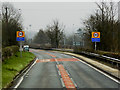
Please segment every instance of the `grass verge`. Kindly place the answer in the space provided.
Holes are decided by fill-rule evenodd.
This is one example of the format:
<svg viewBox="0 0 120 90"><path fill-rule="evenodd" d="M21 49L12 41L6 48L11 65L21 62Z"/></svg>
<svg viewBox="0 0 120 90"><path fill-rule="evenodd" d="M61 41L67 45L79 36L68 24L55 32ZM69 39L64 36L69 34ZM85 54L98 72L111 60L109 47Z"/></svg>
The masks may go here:
<svg viewBox="0 0 120 90"><path fill-rule="evenodd" d="M6 87L13 79L19 72L27 66L30 62L31 61L35 58L35 55L29 52L22 52L22 59L20 56L20 52L17 52L13 57L12 55L9 59L5 59L3 63L2 64L2 88Z"/></svg>

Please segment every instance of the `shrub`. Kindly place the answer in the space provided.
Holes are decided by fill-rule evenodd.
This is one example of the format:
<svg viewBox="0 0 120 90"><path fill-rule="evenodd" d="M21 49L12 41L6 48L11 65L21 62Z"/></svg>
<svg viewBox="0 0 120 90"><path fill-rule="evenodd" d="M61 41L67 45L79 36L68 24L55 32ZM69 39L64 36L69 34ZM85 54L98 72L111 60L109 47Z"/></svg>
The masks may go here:
<svg viewBox="0 0 120 90"><path fill-rule="evenodd" d="M19 51L19 47L17 46L9 46L2 49L2 60L5 60L3 59L8 58L13 55L18 51Z"/></svg>

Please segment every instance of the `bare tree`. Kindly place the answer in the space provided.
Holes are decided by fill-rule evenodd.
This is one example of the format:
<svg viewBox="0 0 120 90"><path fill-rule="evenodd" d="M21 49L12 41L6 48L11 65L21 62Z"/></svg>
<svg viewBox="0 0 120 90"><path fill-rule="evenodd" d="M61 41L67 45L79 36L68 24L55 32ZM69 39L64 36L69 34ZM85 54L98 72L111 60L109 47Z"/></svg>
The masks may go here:
<svg viewBox="0 0 120 90"><path fill-rule="evenodd" d="M8 46L12 45L17 44L16 39L16 31L18 30L22 30L22 25L21 12L13 7L13 5L9 3L3 3L2 6L2 34L3 42L3 46Z"/></svg>
<svg viewBox="0 0 120 90"><path fill-rule="evenodd" d="M99 4L97 2L97 5L99 9L97 9L96 13L90 16L91 17L84 21L85 28L89 33L90 37L91 36L91 32L93 31L97 31L101 32L101 39L100 43L97 43L98 49L100 50L113 51L117 51L118 49L118 28L117 30L118 26L118 19L115 18L116 14L116 4L115 4L112 2L108 3L102 2Z"/></svg>
<svg viewBox="0 0 120 90"><path fill-rule="evenodd" d="M47 34L51 42L52 47L54 47L58 48L60 40L62 39L63 35L64 26L59 24L59 21L58 20L54 20L52 25L48 25L46 31Z"/></svg>
<svg viewBox="0 0 120 90"><path fill-rule="evenodd" d="M39 44L48 44L49 42L48 37L46 33L43 29L38 30L40 31L35 35L33 42Z"/></svg>

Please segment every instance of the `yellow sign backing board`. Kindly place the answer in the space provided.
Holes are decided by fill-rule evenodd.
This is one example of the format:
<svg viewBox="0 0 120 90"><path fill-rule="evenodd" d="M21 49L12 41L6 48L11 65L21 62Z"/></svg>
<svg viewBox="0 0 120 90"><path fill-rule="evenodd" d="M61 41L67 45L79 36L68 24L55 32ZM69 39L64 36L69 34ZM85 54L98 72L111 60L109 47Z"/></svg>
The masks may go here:
<svg viewBox="0 0 120 90"><path fill-rule="evenodd" d="M100 38L100 32L92 32L92 38Z"/></svg>
<svg viewBox="0 0 120 90"><path fill-rule="evenodd" d="M16 35L18 36L16 37L25 37L25 32L23 31L17 31Z"/></svg>

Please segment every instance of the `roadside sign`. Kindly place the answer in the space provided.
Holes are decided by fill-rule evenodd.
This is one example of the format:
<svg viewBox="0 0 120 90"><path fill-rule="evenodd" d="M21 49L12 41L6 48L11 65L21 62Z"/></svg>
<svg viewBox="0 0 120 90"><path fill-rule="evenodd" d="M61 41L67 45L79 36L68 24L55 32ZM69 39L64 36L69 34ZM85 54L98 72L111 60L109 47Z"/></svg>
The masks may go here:
<svg viewBox="0 0 120 90"><path fill-rule="evenodd" d="M16 41L20 41L20 50L19 48L20 52L20 56L22 59L22 41L26 40L25 39L24 36L25 38L25 32L23 31L17 31L16 34Z"/></svg>
<svg viewBox="0 0 120 90"><path fill-rule="evenodd" d="M17 31L16 36L17 36L16 39L18 41L24 41L25 40L24 36L25 38L25 32L23 31Z"/></svg>
<svg viewBox="0 0 120 90"><path fill-rule="evenodd" d="M17 39L15 40L20 41L24 41L26 39L23 37L17 37Z"/></svg>
<svg viewBox="0 0 120 90"><path fill-rule="evenodd" d="M76 46L80 45L80 42L73 42L73 45L77 45Z"/></svg>
<svg viewBox="0 0 120 90"><path fill-rule="evenodd" d="M100 42L100 32L92 32L92 42Z"/></svg>
<svg viewBox="0 0 120 90"><path fill-rule="evenodd" d="M92 38L92 42L100 42L100 38Z"/></svg>
<svg viewBox="0 0 120 90"><path fill-rule="evenodd" d="M100 32L92 32L92 38L91 38L93 43L94 41L95 43L95 51L97 46L96 42L100 42Z"/></svg>

